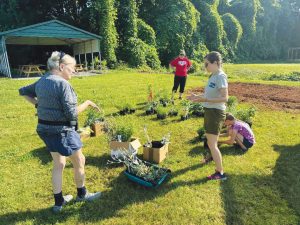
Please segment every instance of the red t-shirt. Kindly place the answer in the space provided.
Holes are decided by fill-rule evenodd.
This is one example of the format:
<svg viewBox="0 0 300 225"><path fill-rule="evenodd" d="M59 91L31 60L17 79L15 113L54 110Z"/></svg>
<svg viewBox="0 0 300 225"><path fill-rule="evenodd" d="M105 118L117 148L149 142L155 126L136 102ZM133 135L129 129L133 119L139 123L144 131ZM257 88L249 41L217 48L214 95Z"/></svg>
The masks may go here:
<svg viewBox="0 0 300 225"><path fill-rule="evenodd" d="M192 64L190 60L189 61L187 57L185 57L181 59L178 56L177 58L172 61L171 61L170 65L174 67L176 67L175 75L178 76L187 76L187 72L190 67Z"/></svg>

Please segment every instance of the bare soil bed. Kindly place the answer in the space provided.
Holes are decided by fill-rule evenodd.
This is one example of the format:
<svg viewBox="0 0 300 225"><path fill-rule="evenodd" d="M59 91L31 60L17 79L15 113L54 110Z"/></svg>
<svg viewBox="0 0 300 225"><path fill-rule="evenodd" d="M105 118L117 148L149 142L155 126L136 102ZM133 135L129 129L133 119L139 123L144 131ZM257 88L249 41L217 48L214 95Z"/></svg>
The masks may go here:
<svg viewBox="0 0 300 225"><path fill-rule="evenodd" d="M300 112L300 87L292 87L276 85L270 85L254 83L242 83L236 82L238 83L229 83L229 96L236 96L240 102L246 102L251 103L255 105L259 105L274 110L282 110L289 111ZM189 91L193 92L202 92L205 90L202 88L197 88Z"/></svg>

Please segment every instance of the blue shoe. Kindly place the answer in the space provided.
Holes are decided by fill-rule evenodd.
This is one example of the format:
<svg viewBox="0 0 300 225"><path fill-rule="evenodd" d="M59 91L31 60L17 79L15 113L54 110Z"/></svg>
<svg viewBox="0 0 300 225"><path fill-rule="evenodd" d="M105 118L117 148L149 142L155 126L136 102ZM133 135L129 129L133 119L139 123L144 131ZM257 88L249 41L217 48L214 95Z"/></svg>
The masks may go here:
<svg viewBox="0 0 300 225"><path fill-rule="evenodd" d="M56 213L61 212L62 209L64 205L65 205L70 202L73 198L73 196L71 195L65 195L67 196L63 196L64 200L63 204L61 205L63 206L60 206L54 205L52 209L54 213L55 212Z"/></svg>

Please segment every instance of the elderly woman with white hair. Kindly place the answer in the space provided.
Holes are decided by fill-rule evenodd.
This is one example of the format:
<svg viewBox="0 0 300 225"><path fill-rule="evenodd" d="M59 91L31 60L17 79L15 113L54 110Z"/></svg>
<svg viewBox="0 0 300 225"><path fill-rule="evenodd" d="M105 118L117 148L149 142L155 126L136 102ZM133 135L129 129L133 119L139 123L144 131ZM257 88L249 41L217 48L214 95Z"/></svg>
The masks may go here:
<svg viewBox="0 0 300 225"><path fill-rule="evenodd" d="M90 201L100 197L101 193L89 193L85 187L84 183L85 179L85 173L84 169L85 163L85 158L82 152L82 144L80 137L76 131L78 115L89 107L99 110L98 106L90 100L86 100L83 104L77 105L77 97L74 90L68 81L70 80L75 71L76 62L74 58L64 52L53 52L47 63L49 72L42 77L36 82L28 86L23 87L19 89L20 95L25 97L25 99L34 105L37 109L38 120L37 131L39 137L43 140L53 159L52 181L55 204L53 208L54 213L62 210L63 205L64 205L72 200L72 195L63 196L62 191L62 178L63 172L66 162L66 157L70 158L74 168L74 175L77 188L77 196L76 201Z"/></svg>

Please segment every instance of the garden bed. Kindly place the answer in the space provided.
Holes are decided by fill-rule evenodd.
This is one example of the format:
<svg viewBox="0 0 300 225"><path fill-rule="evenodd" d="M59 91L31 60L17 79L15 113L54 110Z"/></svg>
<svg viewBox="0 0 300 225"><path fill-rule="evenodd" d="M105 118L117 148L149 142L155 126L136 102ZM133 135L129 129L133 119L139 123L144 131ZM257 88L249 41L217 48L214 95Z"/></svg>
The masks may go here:
<svg viewBox="0 0 300 225"><path fill-rule="evenodd" d="M293 87L277 85L272 85L253 83L241 83L238 82L234 83L229 83L229 94L230 96L234 95L238 98L239 102L247 102L262 105L270 109L277 110L286 110L291 111L300 112L300 87ZM204 89L202 88L197 88L189 91L194 93L199 92L203 93Z"/></svg>

